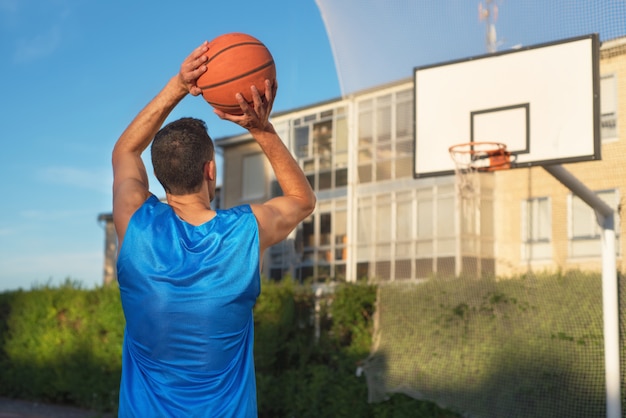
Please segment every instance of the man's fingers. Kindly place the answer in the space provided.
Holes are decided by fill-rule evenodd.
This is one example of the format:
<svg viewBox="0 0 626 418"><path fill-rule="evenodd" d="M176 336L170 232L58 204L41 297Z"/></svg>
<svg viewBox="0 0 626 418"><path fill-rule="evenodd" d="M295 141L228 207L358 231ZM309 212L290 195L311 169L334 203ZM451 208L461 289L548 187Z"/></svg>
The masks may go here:
<svg viewBox="0 0 626 418"><path fill-rule="evenodd" d="M276 89L276 83L271 84L273 83L269 80L267 78L265 81L265 99L266 99L268 103L270 103L274 96Z"/></svg>
<svg viewBox="0 0 626 418"><path fill-rule="evenodd" d="M254 104L254 108L258 110L258 107L262 105L262 100L259 92L256 86L252 84L251 88L252 100Z"/></svg>
<svg viewBox="0 0 626 418"><path fill-rule="evenodd" d="M238 102L244 114L249 112L252 110L250 104L246 101L244 97L241 93L237 93L236 95L236 99ZM258 90L257 92L257 97L258 95Z"/></svg>

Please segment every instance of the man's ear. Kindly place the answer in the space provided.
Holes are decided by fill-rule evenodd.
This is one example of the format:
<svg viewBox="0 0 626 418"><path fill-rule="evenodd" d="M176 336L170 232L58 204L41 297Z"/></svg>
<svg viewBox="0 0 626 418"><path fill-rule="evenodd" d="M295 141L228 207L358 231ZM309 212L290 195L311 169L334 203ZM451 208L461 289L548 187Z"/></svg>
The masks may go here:
<svg viewBox="0 0 626 418"><path fill-rule="evenodd" d="M206 162L204 168L205 172L205 176L211 181L216 181L216 167L215 162L216 161L213 160Z"/></svg>

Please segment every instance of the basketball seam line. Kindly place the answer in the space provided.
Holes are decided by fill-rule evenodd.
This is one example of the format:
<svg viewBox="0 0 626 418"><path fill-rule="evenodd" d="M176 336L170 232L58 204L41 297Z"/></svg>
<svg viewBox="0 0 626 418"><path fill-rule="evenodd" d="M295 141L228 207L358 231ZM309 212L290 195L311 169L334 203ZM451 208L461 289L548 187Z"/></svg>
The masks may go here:
<svg viewBox="0 0 626 418"><path fill-rule="evenodd" d="M204 90L227 84L233 81L259 71L270 66L274 64L274 60L273 59L260 66L246 72L238 75L229 79L221 81L221 82L213 84L198 86L200 89Z"/></svg>
<svg viewBox="0 0 626 418"><path fill-rule="evenodd" d="M265 46L263 43L251 41L247 41L249 42L241 42L236 44L230 45L224 48L219 51L214 55L210 57L206 64L208 65L208 64L221 54L233 48L240 47L240 46L253 45L260 46L265 48Z"/></svg>

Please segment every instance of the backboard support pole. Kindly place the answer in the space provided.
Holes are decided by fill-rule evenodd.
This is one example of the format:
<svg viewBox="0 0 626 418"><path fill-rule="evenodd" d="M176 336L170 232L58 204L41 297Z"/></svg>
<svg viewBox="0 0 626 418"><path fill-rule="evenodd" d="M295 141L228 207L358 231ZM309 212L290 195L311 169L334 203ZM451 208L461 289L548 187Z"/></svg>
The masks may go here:
<svg viewBox="0 0 626 418"><path fill-rule="evenodd" d="M605 362L607 418L620 418L622 409L621 400L621 383L619 341L619 297L616 264L615 231L614 211L592 191L581 182L561 165L547 165L543 168L585 202L595 211L598 223L602 229L602 284Z"/></svg>

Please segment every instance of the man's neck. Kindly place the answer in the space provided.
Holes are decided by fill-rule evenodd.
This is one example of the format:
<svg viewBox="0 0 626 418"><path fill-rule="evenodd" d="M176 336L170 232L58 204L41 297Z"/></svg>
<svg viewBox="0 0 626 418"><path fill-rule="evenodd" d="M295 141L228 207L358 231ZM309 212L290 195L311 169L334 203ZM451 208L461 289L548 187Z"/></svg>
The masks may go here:
<svg viewBox="0 0 626 418"><path fill-rule="evenodd" d="M207 222L215 216L215 212L211 208L210 201L208 193L197 193L182 195L174 195L166 193L167 202L181 219L190 224L197 226Z"/></svg>

